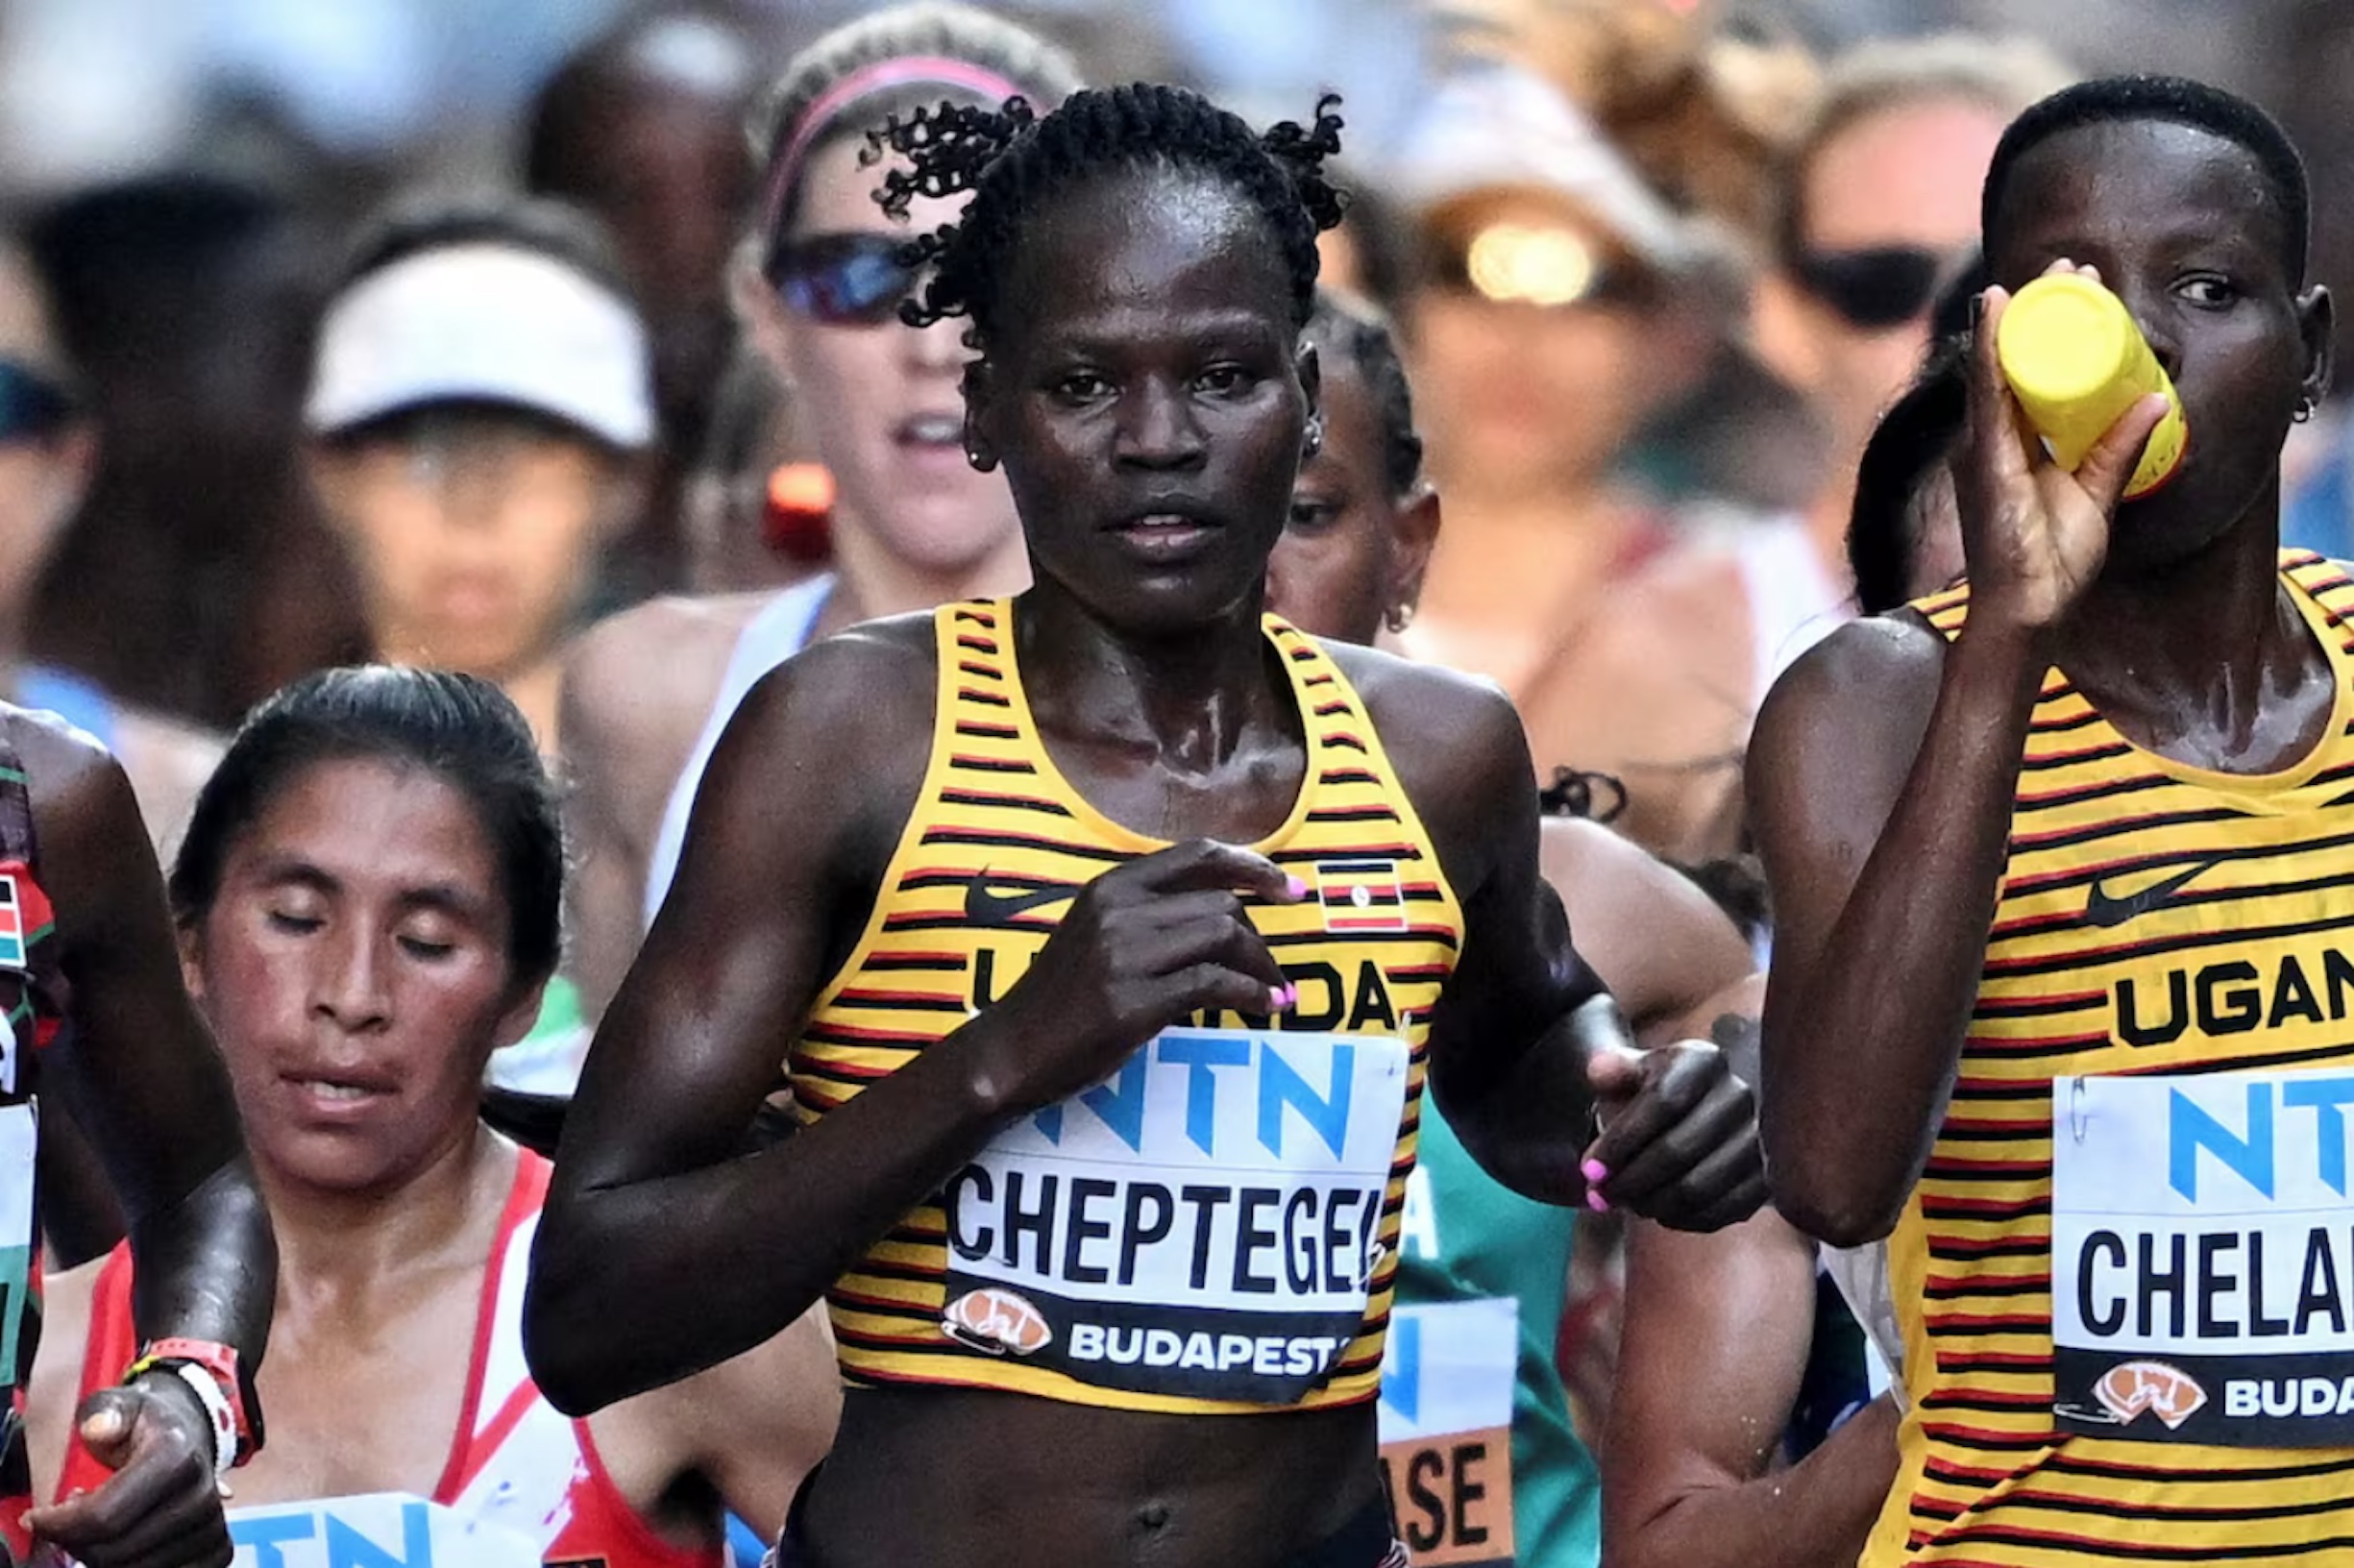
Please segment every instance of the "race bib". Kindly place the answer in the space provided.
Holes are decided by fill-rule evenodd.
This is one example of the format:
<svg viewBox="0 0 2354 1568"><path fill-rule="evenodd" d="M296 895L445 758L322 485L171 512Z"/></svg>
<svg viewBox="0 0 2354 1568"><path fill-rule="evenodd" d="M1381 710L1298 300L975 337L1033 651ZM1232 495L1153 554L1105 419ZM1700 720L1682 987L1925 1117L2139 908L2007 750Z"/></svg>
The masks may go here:
<svg viewBox="0 0 2354 1568"><path fill-rule="evenodd" d="M2261 1447L2354 1446L2354 1206L2348 1200L2346 1107L2354 1107L2354 1074L2254 1071L2194 1076L2058 1078L2054 1081L2052 1306L2056 1417L2062 1430L2136 1440Z"/></svg>
<svg viewBox="0 0 2354 1568"><path fill-rule="evenodd" d="M1400 1038L1221 1029L1172 1029L1159 1034L1105 1083L1004 1130L942 1189L948 1246L944 1333L985 1354L1012 1357L1110 1389L1263 1405L1291 1405L1323 1381L1362 1326L1408 1080L1409 1047Z"/></svg>
<svg viewBox="0 0 2354 1568"><path fill-rule="evenodd" d="M19 1337L29 1297L32 1264L37 1238L34 1203L37 1116L35 1105L30 1101L0 1108L0 1388L13 1387L19 1368Z"/></svg>
<svg viewBox="0 0 2354 1568"><path fill-rule="evenodd" d="M525 1536L405 1493L380 1493L260 1507L229 1508L226 1515L233 1550L233 1568L541 1568L540 1551Z"/></svg>
<svg viewBox="0 0 2354 1568"><path fill-rule="evenodd" d="M1398 1531L1416 1568L1511 1562L1515 1552L1510 1432L1519 1345L1516 1302L1507 1298L1394 1307L1385 1349L1378 1415L1381 1451Z"/></svg>

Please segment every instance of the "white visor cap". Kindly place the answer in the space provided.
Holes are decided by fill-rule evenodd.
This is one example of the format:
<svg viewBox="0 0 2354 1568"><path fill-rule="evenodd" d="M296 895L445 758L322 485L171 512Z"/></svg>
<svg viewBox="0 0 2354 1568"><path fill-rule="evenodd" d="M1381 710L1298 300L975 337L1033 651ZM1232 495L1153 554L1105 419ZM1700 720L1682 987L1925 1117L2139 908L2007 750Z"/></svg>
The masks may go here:
<svg viewBox="0 0 2354 1568"><path fill-rule="evenodd" d="M334 304L322 326L305 420L310 431L325 435L425 403L478 400L512 404L553 416L621 450L643 448L655 435L647 335L635 309L619 295L551 257L497 243L471 243L435 249L405 257L363 278Z"/></svg>

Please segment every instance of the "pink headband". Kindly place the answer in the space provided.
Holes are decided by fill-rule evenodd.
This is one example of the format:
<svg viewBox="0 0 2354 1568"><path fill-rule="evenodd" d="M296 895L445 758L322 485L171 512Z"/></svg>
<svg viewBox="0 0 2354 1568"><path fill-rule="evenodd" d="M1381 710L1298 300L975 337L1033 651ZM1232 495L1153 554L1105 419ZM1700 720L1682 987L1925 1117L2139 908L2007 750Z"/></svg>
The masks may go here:
<svg viewBox="0 0 2354 1568"><path fill-rule="evenodd" d="M1023 94L1023 89L1005 76L970 62L944 56L905 56L879 61L849 73L818 97L798 118L771 168L768 193L763 205L762 233L773 244L773 233L803 159L818 138L854 101L910 85L929 85L967 91L993 104Z"/></svg>

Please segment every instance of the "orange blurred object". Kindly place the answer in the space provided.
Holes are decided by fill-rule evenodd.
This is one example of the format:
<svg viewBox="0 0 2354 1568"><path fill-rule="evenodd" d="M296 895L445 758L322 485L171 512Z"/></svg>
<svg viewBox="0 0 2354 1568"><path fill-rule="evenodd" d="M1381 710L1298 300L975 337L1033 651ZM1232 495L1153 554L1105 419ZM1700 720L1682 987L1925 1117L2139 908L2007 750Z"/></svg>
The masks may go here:
<svg viewBox="0 0 2354 1568"><path fill-rule="evenodd" d="M831 471L819 464L802 462L781 465L772 471L768 481L762 534L769 548L797 561L823 561L830 552L830 514L838 495Z"/></svg>

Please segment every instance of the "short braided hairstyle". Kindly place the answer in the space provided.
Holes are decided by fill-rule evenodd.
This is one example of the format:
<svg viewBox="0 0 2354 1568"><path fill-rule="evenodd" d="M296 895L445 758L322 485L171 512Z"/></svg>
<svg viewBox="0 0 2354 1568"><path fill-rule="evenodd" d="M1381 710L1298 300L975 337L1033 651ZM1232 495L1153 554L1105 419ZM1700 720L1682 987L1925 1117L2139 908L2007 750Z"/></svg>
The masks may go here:
<svg viewBox="0 0 2354 1568"><path fill-rule="evenodd" d="M902 303L902 319L919 328L954 315L969 318L971 346L983 348L1001 318L999 285L1027 218L1057 195L1110 170L1150 166L1206 173L1224 182L1260 208L1290 271L1293 325L1304 329L1312 313L1318 266L1317 234L1340 222L1345 198L1324 174L1322 161L1339 150L1338 96L1320 97L1311 127L1282 121L1261 135L1238 115L1187 89L1162 84L1078 91L1042 119L1019 97L993 110L950 102L895 116L870 137L869 161L896 152L909 165L888 171L877 199L891 216L904 218L915 197L972 194L959 220L910 241L905 254L910 263L934 269L920 296Z"/></svg>

